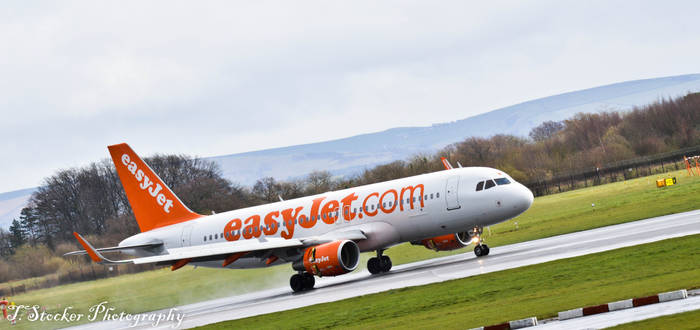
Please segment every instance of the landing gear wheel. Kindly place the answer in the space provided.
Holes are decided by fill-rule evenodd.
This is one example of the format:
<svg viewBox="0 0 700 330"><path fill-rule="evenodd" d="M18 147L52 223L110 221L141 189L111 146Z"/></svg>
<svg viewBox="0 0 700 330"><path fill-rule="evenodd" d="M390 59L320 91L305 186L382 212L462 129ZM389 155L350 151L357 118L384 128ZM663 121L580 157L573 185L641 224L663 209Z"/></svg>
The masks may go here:
<svg viewBox="0 0 700 330"><path fill-rule="evenodd" d="M483 250L481 245L476 245L474 248L474 252L476 256L476 257L480 257L485 254L483 254Z"/></svg>
<svg viewBox="0 0 700 330"><path fill-rule="evenodd" d="M488 246L489 245L484 244L480 245L482 246L482 255L484 256L489 255L490 250Z"/></svg>
<svg viewBox="0 0 700 330"><path fill-rule="evenodd" d="M291 276L290 281L290 286L294 292L299 292L305 289L305 281L304 277L300 274L295 274Z"/></svg>
<svg viewBox="0 0 700 330"><path fill-rule="evenodd" d="M384 272L388 272L391 270L392 264L391 259L387 256L382 256L380 260L381 260L381 271Z"/></svg>
<svg viewBox="0 0 700 330"><path fill-rule="evenodd" d="M368 271L372 274L378 274L382 271L382 267L380 259L375 257L373 257L369 259L367 263L367 267Z"/></svg>
<svg viewBox="0 0 700 330"><path fill-rule="evenodd" d="M315 277L311 274L309 273L305 273L301 276L303 277L304 289L307 290L313 289L313 288L315 284Z"/></svg>

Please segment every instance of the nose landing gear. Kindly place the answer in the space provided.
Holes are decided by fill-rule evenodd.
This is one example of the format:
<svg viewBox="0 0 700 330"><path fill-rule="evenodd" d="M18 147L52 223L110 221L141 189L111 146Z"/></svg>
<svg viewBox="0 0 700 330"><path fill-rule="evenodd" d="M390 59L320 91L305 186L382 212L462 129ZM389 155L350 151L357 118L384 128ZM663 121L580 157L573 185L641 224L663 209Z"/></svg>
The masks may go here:
<svg viewBox="0 0 700 330"><path fill-rule="evenodd" d="M483 228L476 227L469 231L469 235L472 237L472 241L475 245L474 250L476 257L480 257L488 255L490 251L488 245L484 244L482 238Z"/></svg>
<svg viewBox="0 0 700 330"><path fill-rule="evenodd" d="M372 274L377 274L390 271L392 264L391 259L387 256L383 256L383 250L377 250L377 257L373 257L369 259L367 265L368 271Z"/></svg>
<svg viewBox="0 0 700 330"><path fill-rule="evenodd" d="M476 245L474 249L474 252L477 257L480 257L488 255L490 251L488 245L484 244L478 244L480 245Z"/></svg>

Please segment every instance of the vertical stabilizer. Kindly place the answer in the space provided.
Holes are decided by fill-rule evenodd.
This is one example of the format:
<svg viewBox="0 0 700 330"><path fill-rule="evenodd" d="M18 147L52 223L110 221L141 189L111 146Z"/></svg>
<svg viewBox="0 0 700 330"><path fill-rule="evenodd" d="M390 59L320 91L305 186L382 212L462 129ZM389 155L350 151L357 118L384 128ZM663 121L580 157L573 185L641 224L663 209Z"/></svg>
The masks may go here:
<svg viewBox="0 0 700 330"><path fill-rule="evenodd" d="M126 143L108 146L109 151L139 227L142 232L202 217L185 206L171 190L158 176Z"/></svg>

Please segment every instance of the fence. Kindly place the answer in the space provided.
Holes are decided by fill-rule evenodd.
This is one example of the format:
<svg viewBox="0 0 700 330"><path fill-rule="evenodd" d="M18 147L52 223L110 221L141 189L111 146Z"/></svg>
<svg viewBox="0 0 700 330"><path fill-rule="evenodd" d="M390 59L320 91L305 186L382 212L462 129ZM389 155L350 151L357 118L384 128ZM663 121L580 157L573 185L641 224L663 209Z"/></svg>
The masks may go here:
<svg viewBox="0 0 700 330"><path fill-rule="evenodd" d="M683 156L694 155L700 154L700 145L660 154L621 161L613 163L607 164L600 168L592 168L557 174L553 178L546 180L535 180L525 183L535 196L540 196L597 185L631 179L643 176L662 173L686 168L683 158Z"/></svg>

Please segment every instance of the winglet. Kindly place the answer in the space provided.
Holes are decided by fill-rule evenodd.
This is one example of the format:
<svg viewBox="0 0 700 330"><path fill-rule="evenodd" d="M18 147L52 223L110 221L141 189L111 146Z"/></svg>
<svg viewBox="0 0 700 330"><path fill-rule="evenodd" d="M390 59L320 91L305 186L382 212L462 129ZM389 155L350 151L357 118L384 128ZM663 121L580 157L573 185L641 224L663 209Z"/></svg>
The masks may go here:
<svg viewBox="0 0 700 330"><path fill-rule="evenodd" d="M73 232L73 234L78 241L83 247L92 260L94 262L99 263L103 261L104 259L99 252L97 252L91 244L84 239L81 235L76 232Z"/></svg>
<svg viewBox="0 0 700 330"><path fill-rule="evenodd" d="M453 169L452 165L449 162L445 157L441 157L441 162L442 160L443 165L447 171L448 170Z"/></svg>

